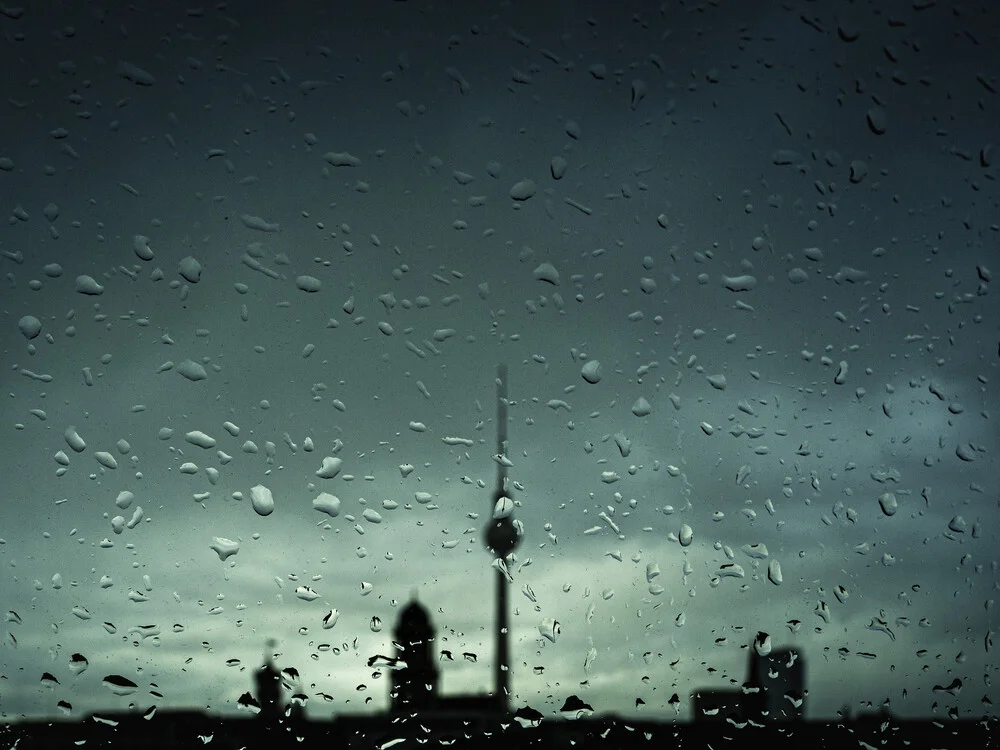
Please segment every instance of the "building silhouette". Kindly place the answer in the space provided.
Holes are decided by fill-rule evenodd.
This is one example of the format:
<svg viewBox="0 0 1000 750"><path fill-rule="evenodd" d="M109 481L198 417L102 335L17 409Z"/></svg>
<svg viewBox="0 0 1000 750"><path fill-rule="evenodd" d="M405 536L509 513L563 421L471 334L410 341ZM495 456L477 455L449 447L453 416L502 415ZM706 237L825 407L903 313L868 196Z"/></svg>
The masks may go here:
<svg viewBox="0 0 1000 750"><path fill-rule="evenodd" d="M439 671L432 653L435 635L427 610L414 599L402 610L394 632L396 647L396 659L405 664L391 671L390 710L395 713L425 711L433 708L438 698Z"/></svg>
<svg viewBox="0 0 1000 750"><path fill-rule="evenodd" d="M762 656L751 644L749 653L747 677L741 688L715 689L698 689L692 695L694 721L768 724L804 721L806 696L805 680L806 676L804 656L799 650L792 648L775 649Z"/></svg>
<svg viewBox="0 0 1000 750"><path fill-rule="evenodd" d="M802 721L804 717L805 695L805 669L804 658L798 650L790 648L776 649L763 656L751 647L748 686L746 690L745 718L768 722Z"/></svg>
<svg viewBox="0 0 1000 750"><path fill-rule="evenodd" d="M739 689L694 691L695 721L687 722L659 719L625 719L612 714L594 715L593 706L570 694L555 717L523 704L512 713L505 698L491 694L442 695L435 627L427 609L415 599L402 609L394 630L396 657L374 656L369 663L390 667L390 709L387 713L328 715L311 721L296 711L307 700L304 692L292 695L287 711L283 705L284 690L302 689L297 669L277 670L272 653L266 653L261 667L253 672L255 699L247 694L248 706L260 707L258 716L228 717L197 709L103 711L78 721L25 721L0 727L0 746L28 750L91 747L163 750L207 745L225 750L280 750L284 748L327 747L385 750L395 745L510 750L533 748L614 748L636 750L660 747L731 747L737 742L754 747L830 749L868 747L932 750L942 747L996 747L997 719L964 717L949 713L948 719L902 719L889 714L887 701L880 712L832 721L805 721L806 667L801 651L787 647L763 653L749 647L746 680Z"/></svg>
<svg viewBox="0 0 1000 750"><path fill-rule="evenodd" d="M283 713L281 674L275 665L270 651L275 646L274 641L268 641L269 652L265 656L265 662L254 672L255 692L256 700L260 710L258 715L261 720L268 723L278 723Z"/></svg>
<svg viewBox="0 0 1000 750"><path fill-rule="evenodd" d="M396 649L390 683L390 713L397 716L427 716L464 715L469 719L486 718L503 714L507 708L507 702L496 694L461 694L444 696L439 691L440 674L435 656L436 646L436 633L428 612L415 598L401 611L394 633Z"/></svg>

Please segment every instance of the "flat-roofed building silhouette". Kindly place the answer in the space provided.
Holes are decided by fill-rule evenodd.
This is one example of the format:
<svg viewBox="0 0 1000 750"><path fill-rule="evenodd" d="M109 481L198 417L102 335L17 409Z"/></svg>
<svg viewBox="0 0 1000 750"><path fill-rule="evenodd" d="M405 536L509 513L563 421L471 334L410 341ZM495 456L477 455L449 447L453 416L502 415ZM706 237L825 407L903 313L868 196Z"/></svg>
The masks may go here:
<svg viewBox="0 0 1000 750"><path fill-rule="evenodd" d="M805 663L801 652L793 648L775 649L762 656L751 644L749 648L748 675L741 689L697 689L692 694L693 721L736 722L774 723L804 721L805 716Z"/></svg>
<svg viewBox="0 0 1000 750"><path fill-rule="evenodd" d="M765 655L761 655L751 647L750 670L744 717L766 722L779 722L800 721L804 719L805 707L805 669L804 658L798 650L791 648L776 649Z"/></svg>
<svg viewBox="0 0 1000 750"><path fill-rule="evenodd" d="M742 688L734 689L705 689L697 690L693 695L694 721L714 721L721 722L731 719L736 722L743 722L743 712L745 696Z"/></svg>

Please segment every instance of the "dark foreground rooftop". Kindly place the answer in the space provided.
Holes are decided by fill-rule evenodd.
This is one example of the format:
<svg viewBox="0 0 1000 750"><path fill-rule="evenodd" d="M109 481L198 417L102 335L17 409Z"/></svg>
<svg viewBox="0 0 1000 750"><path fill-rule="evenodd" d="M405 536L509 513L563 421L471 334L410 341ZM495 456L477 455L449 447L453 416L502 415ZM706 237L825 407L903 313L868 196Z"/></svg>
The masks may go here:
<svg viewBox="0 0 1000 750"><path fill-rule="evenodd" d="M472 715L398 716L343 716L330 721L285 721L269 725L255 718L232 718L191 711L161 711L148 719L136 714L101 714L81 721L27 722L0 727L0 747L27 750L38 748L184 748L203 747L233 750L240 748L375 748L382 750L423 747L490 748L659 748L792 747L816 750L823 748L905 748L916 750L939 748L1000 748L997 720L907 720L883 716L862 717L849 723L798 722L764 725L731 722L705 723L640 722L612 717L591 717L573 720L544 718L536 723Z"/></svg>

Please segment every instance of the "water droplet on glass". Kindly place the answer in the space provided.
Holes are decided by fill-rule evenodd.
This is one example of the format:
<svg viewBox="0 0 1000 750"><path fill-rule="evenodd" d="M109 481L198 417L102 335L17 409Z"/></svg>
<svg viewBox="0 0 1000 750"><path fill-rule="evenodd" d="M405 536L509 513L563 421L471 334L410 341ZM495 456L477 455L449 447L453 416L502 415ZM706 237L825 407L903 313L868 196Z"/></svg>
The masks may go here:
<svg viewBox="0 0 1000 750"><path fill-rule="evenodd" d="M114 470L118 468L118 464L116 459L111 453L104 451L97 451L94 455L97 462L107 469Z"/></svg>
<svg viewBox="0 0 1000 750"><path fill-rule="evenodd" d="M127 696L137 691L138 685L129 679L117 674L105 676L102 681L102 685L118 696Z"/></svg>
<svg viewBox="0 0 1000 750"><path fill-rule="evenodd" d="M537 186L533 180L529 179L524 179L514 184L510 190L510 198L515 201L521 202L526 201L535 195L537 191Z"/></svg>
<svg viewBox="0 0 1000 750"><path fill-rule="evenodd" d="M224 561L228 558L238 553L240 546L238 542L226 538L218 537L214 537L211 545L211 549L216 552L220 560Z"/></svg>
<svg viewBox="0 0 1000 750"><path fill-rule="evenodd" d="M651 404L644 397L640 396L633 404L631 408L632 413L637 417L644 417L649 415L652 410Z"/></svg>
<svg viewBox="0 0 1000 750"><path fill-rule="evenodd" d="M497 520L507 518L513 514L514 508L514 503L509 497L503 496L496 501L493 511L493 519Z"/></svg>
<svg viewBox="0 0 1000 750"><path fill-rule="evenodd" d="M196 284L200 282L202 271L202 267L199 261L192 256L187 256L180 260L178 266L178 270L181 276L188 282L192 284Z"/></svg>
<svg viewBox="0 0 1000 750"><path fill-rule="evenodd" d="M687 547L693 542L693 531L690 525L683 523L678 534L678 539L682 547Z"/></svg>
<svg viewBox="0 0 1000 750"><path fill-rule="evenodd" d="M780 585L783 581L781 567L779 561L773 558L768 563L767 575L770 582L775 585Z"/></svg>
<svg viewBox="0 0 1000 750"><path fill-rule="evenodd" d="M89 667L89 661L81 653L74 653L70 658L69 667L73 674L78 676L84 672Z"/></svg>
<svg viewBox="0 0 1000 750"><path fill-rule="evenodd" d="M250 489L252 509L260 516L268 516L274 511L274 501L272 493L270 489L263 485L256 485Z"/></svg>
<svg viewBox="0 0 1000 750"><path fill-rule="evenodd" d="M188 432L185 435L185 440L193 445L207 450L216 447L216 440L202 431L197 430Z"/></svg>
<svg viewBox="0 0 1000 750"><path fill-rule="evenodd" d="M30 315L28 315L21 318L18 323L18 328L24 337L30 340L36 338L40 333L42 329L42 325L39 319Z"/></svg>
<svg viewBox="0 0 1000 750"><path fill-rule="evenodd" d="M537 280L546 282L554 286L558 286L560 282L560 276L558 271L552 263L548 262L543 262L534 269L533 277Z"/></svg>
<svg viewBox="0 0 1000 750"><path fill-rule="evenodd" d="M657 563L653 562L647 564L646 569L646 577L647 583L652 583L653 580L660 575L660 569Z"/></svg>
<svg viewBox="0 0 1000 750"><path fill-rule="evenodd" d="M727 380L724 374L717 374L708 376L707 375L707 380L712 387L718 390L725 390L727 387Z"/></svg>
<svg viewBox="0 0 1000 750"><path fill-rule="evenodd" d="M75 427L71 426L64 431L64 437L67 443L75 452L80 453L86 450L86 444L82 437L80 436Z"/></svg>
<svg viewBox="0 0 1000 750"><path fill-rule="evenodd" d="M585 363L581 369L581 375L584 380L591 384L596 384L602 379L602 368L601 363L597 360L590 360Z"/></svg>
<svg viewBox="0 0 1000 750"><path fill-rule="evenodd" d="M300 586L295 589L295 595L301 600L309 602L313 601L319 597L319 594L309 587L307 586Z"/></svg>
<svg viewBox="0 0 1000 750"><path fill-rule="evenodd" d="M770 635L763 631L759 631L754 638L754 648L756 653L760 656L767 656L771 653L772 647L772 643Z"/></svg>
<svg viewBox="0 0 1000 750"><path fill-rule="evenodd" d="M325 479L331 479L337 476L341 469L343 464L343 460L337 457L325 457L322 461L322 467L316 471L316 476Z"/></svg>
<svg viewBox="0 0 1000 750"><path fill-rule="evenodd" d="M897 512L898 504L896 497L893 492L886 492L879 496L878 501L881 509L884 514L891 517Z"/></svg>
<svg viewBox="0 0 1000 750"><path fill-rule="evenodd" d="M98 296L104 294L105 288L101 285L92 277L88 275L81 275L77 277L75 287L78 293L90 296Z"/></svg>
<svg viewBox="0 0 1000 750"><path fill-rule="evenodd" d="M561 633L561 627L558 621L553 619L543 619L538 627L540 635L550 641L555 643Z"/></svg>
<svg viewBox="0 0 1000 750"><path fill-rule="evenodd" d="M320 280L312 276L306 275L301 275L296 278L296 287L300 290L307 293L316 293L321 290L322 284Z"/></svg>

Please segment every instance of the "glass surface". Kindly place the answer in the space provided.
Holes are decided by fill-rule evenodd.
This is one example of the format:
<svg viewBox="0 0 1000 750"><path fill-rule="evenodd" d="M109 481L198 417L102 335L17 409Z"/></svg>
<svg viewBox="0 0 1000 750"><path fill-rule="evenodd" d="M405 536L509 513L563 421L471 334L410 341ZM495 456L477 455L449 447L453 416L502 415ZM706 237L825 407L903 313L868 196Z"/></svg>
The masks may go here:
<svg viewBox="0 0 1000 750"><path fill-rule="evenodd" d="M735 734L761 723L810 721L845 725L867 715L888 723L995 719L998 550L997 416L1000 306L991 282L1000 265L998 10L989 2L504 2L142 3L49 2L0 7L3 95L0 138L2 440L0 724L52 720L112 726L123 717L187 710L248 721L355 720L408 732L424 716L527 729L614 716L621 727L718 723ZM510 666L497 678L497 589L504 586ZM497 386L506 385L505 441L497 417Z"/></svg>

